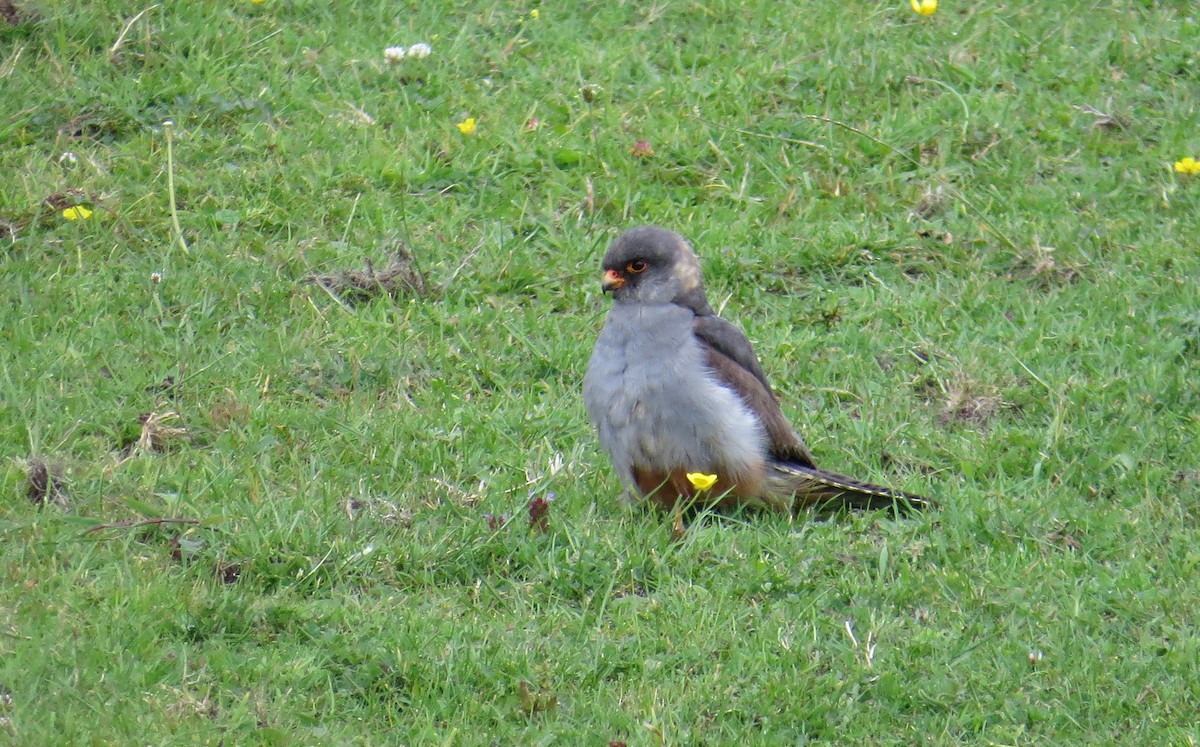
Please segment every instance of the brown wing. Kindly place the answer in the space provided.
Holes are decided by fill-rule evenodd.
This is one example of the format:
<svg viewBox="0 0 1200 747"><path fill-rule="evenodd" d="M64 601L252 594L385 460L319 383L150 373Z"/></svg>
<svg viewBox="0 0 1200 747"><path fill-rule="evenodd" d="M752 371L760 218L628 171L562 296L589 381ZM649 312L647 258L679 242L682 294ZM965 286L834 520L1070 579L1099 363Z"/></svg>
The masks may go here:
<svg viewBox="0 0 1200 747"><path fill-rule="evenodd" d="M815 468L813 457L803 442L790 425L769 385L748 339L733 325L715 316L697 317L694 327L698 342L705 354L707 364L720 381L735 391L750 410L758 417L766 432L771 456L778 460L795 463L805 467Z"/></svg>
<svg viewBox="0 0 1200 747"><path fill-rule="evenodd" d="M773 399L774 394L750 342L738 327L720 317L710 313L705 315L697 315L693 325L694 332L698 338L755 377Z"/></svg>

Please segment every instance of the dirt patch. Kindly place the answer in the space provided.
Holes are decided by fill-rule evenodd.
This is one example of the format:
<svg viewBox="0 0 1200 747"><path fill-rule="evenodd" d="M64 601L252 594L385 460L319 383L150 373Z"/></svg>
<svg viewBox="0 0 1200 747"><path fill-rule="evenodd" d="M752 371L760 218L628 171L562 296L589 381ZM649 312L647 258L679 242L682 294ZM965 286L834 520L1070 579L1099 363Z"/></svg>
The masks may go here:
<svg viewBox="0 0 1200 747"><path fill-rule="evenodd" d="M27 21L31 21L35 19L34 13L20 10L12 0L0 0L0 20L10 26L17 26Z"/></svg>
<svg viewBox="0 0 1200 747"><path fill-rule="evenodd" d="M969 388L953 389L948 393L948 398L939 417L939 421L944 424L955 421L984 425L994 418L1001 410L1004 402L998 394L991 392L973 392Z"/></svg>
<svg viewBox="0 0 1200 747"><path fill-rule="evenodd" d="M942 402L937 419L940 424L960 423L986 425L1005 409L1013 407L1004 401L996 387L971 379L965 373L960 373L947 382L931 376L920 379L914 386L915 393L931 404Z"/></svg>
<svg viewBox="0 0 1200 747"><path fill-rule="evenodd" d="M216 571L217 577L223 584L230 585L237 583L240 579L242 574L242 567L240 563L236 562L222 562L217 565Z"/></svg>
<svg viewBox="0 0 1200 747"><path fill-rule="evenodd" d="M1006 274L1007 280L1027 280L1040 290L1047 290L1072 284L1078 281L1083 276L1079 267L1054 258L1054 248L1038 246L1034 250L1021 257Z"/></svg>
<svg viewBox="0 0 1200 747"><path fill-rule="evenodd" d="M69 497L64 479L59 469L39 458L35 458L29 463L26 479L26 494L30 501L37 505L53 504L66 508L69 503Z"/></svg>
<svg viewBox="0 0 1200 747"><path fill-rule="evenodd" d="M1068 524L1058 524L1047 536L1047 540L1050 545L1066 551L1075 552L1081 551L1082 545L1075 532Z"/></svg>
<svg viewBox="0 0 1200 747"><path fill-rule="evenodd" d="M395 525L403 527L411 526L413 518L413 513L411 509L399 505L388 497L363 494L349 497L345 500L344 509L351 522L368 515L386 525Z"/></svg>
<svg viewBox="0 0 1200 747"><path fill-rule="evenodd" d="M381 295L386 295L394 299L406 296L426 296L429 290L423 275L416 267L410 254L399 248L394 250L387 266L379 269L367 258L364 270L348 270L326 274L317 274L310 276L310 280L318 284L332 295L344 302L352 305L368 301Z"/></svg>
<svg viewBox="0 0 1200 747"><path fill-rule="evenodd" d="M211 699L207 693L201 694L194 693L184 689L164 684L160 685L161 693L155 698L166 704L164 710L176 722L198 717L213 720L219 716L220 710L218 704Z"/></svg>
<svg viewBox="0 0 1200 747"><path fill-rule="evenodd" d="M241 402L233 390L227 389L224 398L213 404L208 411L209 420L213 427L223 431L233 427L241 427L246 425L252 417L252 411L249 406Z"/></svg>
<svg viewBox="0 0 1200 747"><path fill-rule="evenodd" d="M158 383L147 386L144 391L168 399L175 399L178 393L177 384L175 377L171 375L167 375Z"/></svg>
<svg viewBox="0 0 1200 747"><path fill-rule="evenodd" d="M69 117L57 130L59 137L69 140L86 140L108 143L128 137L137 126L137 123L124 113L115 109L97 109L82 112Z"/></svg>
<svg viewBox="0 0 1200 747"><path fill-rule="evenodd" d="M948 231L934 231L926 229L917 230L917 234L920 238L935 240L945 245L952 245L954 242L954 237L952 233Z"/></svg>

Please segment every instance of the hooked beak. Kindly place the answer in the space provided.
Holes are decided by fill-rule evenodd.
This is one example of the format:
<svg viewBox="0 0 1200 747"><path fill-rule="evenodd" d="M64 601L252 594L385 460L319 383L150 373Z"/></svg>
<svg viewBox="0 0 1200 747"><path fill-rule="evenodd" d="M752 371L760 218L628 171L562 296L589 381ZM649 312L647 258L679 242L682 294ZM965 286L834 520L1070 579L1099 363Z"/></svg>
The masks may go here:
<svg viewBox="0 0 1200 747"><path fill-rule="evenodd" d="M612 293L624 285L625 281L615 270L610 269L605 271L601 281L602 291L605 293Z"/></svg>

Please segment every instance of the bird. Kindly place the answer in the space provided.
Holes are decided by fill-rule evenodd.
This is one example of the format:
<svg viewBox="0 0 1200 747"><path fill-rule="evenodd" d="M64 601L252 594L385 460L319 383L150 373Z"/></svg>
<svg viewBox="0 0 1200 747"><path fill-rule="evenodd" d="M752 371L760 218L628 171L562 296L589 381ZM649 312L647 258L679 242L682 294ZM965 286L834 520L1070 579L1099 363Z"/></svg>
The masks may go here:
<svg viewBox="0 0 1200 747"><path fill-rule="evenodd" d="M725 510L751 506L791 515L809 506L824 510L854 509L907 511L935 506L931 498L872 484L817 467L813 455L784 414L751 342L737 326L718 315L707 298L698 257L689 242L676 232L652 225L627 230L611 242L602 260L601 288L614 300L593 349L583 381L582 394L588 416L628 496L676 512L683 506Z"/></svg>

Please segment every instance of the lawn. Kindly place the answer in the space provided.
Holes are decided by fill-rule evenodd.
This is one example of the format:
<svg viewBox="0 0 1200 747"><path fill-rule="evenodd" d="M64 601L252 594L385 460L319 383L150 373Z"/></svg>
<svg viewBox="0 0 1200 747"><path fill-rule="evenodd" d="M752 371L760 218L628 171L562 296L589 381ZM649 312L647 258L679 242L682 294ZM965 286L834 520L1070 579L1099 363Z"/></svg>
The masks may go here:
<svg viewBox="0 0 1200 747"><path fill-rule="evenodd" d="M285 0L155 3L0 2L0 742L16 745L409 745L1194 744L1200 737L1200 179L1182 159L1200 156L1200 21L1191 2L951 2L926 17L894 2L398 3ZM748 332L790 416L824 467L939 499L941 509L901 520L885 514L707 517L675 538L669 518L628 505L584 415L579 386L609 302L599 291L599 256L619 231L648 222L682 232L696 244L714 305Z"/></svg>

